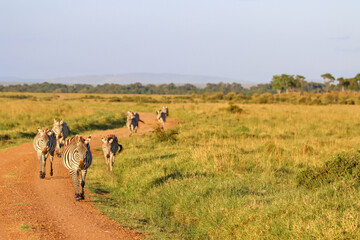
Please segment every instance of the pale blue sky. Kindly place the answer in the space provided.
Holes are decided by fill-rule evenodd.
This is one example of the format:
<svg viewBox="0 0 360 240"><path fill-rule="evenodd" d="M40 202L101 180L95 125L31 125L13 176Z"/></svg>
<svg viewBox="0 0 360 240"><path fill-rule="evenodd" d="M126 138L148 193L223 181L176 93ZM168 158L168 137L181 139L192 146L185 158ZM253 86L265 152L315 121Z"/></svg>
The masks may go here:
<svg viewBox="0 0 360 240"><path fill-rule="evenodd" d="M136 73L140 72L153 73L170 73L227 77L250 82L269 82L274 74L302 74L309 80L321 80L320 75L328 71L336 77L351 77L360 72L360 0L156 0L31 0L0 0L0 76L13 76L27 78L49 78L78 75Z"/></svg>

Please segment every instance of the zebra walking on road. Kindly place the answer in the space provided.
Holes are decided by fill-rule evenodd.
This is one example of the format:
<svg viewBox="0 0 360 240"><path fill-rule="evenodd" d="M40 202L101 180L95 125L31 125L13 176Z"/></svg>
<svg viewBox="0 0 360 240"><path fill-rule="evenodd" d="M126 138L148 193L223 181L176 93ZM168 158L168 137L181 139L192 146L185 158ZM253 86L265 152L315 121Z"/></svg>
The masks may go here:
<svg viewBox="0 0 360 240"><path fill-rule="evenodd" d="M57 142L56 143L56 147L55 151L57 156L60 157L61 157L61 149L63 146L65 142L66 137L68 137L69 133L69 129L67 124L63 121L65 120L57 121L55 118L54 121L52 131L55 133Z"/></svg>
<svg viewBox="0 0 360 240"><path fill-rule="evenodd" d="M163 106L162 108L162 112L163 110L166 114L167 117L169 115L169 111L167 106Z"/></svg>
<svg viewBox="0 0 360 240"><path fill-rule="evenodd" d="M109 170L112 172L115 159L115 156L117 152L119 153L121 152L123 148L122 145L119 144L118 141L117 137L114 135L109 135L103 138L102 139L103 143L102 147L108 170Z"/></svg>
<svg viewBox="0 0 360 240"><path fill-rule="evenodd" d="M156 112L157 114L157 119L161 125L161 128L164 128L164 125L166 121L166 110L165 112L162 108L162 110L160 110Z"/></svg>
<svg viewBox="0 0 360 240"><path fill-rule="evenodd" d="M92 162L92 155L90 149L90 145L91 135L86 139L78 135L66 140L62 154L62 161L64 165L69 171L74 183L75 193L75 200L78 201L81 199L84 199L84 191L85 181L87 170L90 166ZM79 173L81 173L81 178L80 182L81 186L81 191L79 194Z"/></svg>
<svg viewBox="0 0 360 240"><path fill-rule="evenodd" d="M42 129L38 129L38 132L33 141L33 146L37 154L39 160L40 174L40 178L45 178L46 158L47 160L48 155L50 155L50 176L54 175L53 174L53 169L52 164L54 156L54 153L56 145L56 138L55 133L51 130L44 128Z"/></svg>
<svg viewBox="0 0 360 240"><path fill-rule="evenodd" d="M140 122L144 123L140 118L139 114L137 112L133 112L129 111L127 113L127 120L126 124L129 130L129 136L133 136L132 135L134 131L136 133Z"/></svg>

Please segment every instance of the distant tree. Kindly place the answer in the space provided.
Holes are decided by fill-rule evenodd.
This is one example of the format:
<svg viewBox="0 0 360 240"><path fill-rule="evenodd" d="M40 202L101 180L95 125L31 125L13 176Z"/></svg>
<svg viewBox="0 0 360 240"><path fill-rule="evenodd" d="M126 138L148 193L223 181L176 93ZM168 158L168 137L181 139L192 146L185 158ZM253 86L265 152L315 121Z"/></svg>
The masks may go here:
<svg viewBox="0 0 360 240"><path fill-rule="evenodd" d="M300 87L300 79L302 78L295 78L294 75L282 74L280 75L274 75L272 81L272 87L277 90L278 94L279 93L284 89L287 91L285 92L292 92L296 89ZM301 77L303 76L297 75Z"/></svg>
<svg viewBox="0 0 360 240"><path fill-rule="evenodd" d="M271 84L273 89L277 89L276 90L279 95L281 92L285 87L285 82L284 84L283 80L280 75L274 75L272 79L272 80Z"/></svg>
<svg viewBox="0 0 360 240"><path fill-rule="evenodd" d="M335 81L335 79L330 73L326 73L320 76L324 79L325 89L327 93L329 90L330 84Z"/></svg>
<svg viewBox="0 0 360 240"><path fill-rule="evenodd" d="M347 89L349 85L349 81L348 83L347 79L345 79L342 77L338 78L337 77L338 85L337 85L342 91L346 91L344 90Z"/></svg>
<svg viewBox="0 0 360 240"><path fill-rule="evenodd" d="M307 83L305 79L306 79L304 76L300 75L296 75L295 78L298 82L300 90L300 91L304 90L304 87L306 84Z"/></svg>

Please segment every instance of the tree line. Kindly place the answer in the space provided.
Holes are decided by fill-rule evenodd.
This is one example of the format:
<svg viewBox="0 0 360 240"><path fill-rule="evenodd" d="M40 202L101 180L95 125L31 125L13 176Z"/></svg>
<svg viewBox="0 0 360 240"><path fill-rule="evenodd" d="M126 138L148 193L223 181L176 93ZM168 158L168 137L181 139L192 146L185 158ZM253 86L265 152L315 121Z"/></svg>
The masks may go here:
<svg viewBox="0 0 360 240"><path fill-rule="evenodd" d="M70 85L55 83L47 83L49 82L30 84L19 84L6 86L0 85L0 92L29 92L52 93L97 93L120 94L171 94L180 95L212 93L218 93L220 92L224 94L233 93L237 94L241 93L247 95L268 93L295 92L301 92L316 93L334 91L356 91L360 90L360 73L352 78L346 78L340 77L336 79L331 73L326 73L321 75L325 83L308 82L304 76L300 75L290 75L288 74L274 75L270 83L264 83L253 86L248 89L243 87L240 83L225 83L221 82L216 84L208 83L203 87L199 87L192 84L176 85L174 83L157 85L153 84L144 85L140 83L129 84L125 85L115 84L100 84L95 86L88 84L78 84Z"/></svg>

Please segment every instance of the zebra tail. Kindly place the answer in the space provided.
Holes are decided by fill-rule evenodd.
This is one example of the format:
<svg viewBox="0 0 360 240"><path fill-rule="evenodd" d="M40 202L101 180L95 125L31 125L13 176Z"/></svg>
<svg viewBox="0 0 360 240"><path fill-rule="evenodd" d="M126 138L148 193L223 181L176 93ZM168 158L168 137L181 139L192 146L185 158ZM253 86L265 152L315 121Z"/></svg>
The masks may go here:
<svg viewBox="0 0 360 240"><path fill-rule="evenodd" d="M140 122L145 123L143 120L139 119Z"/></svg>
<svg viewBox="0 0 360 240"><path fill-rule="evenodd" d="M120 153L123 149L122 145L120 144L118 144L119 148L118 153Z"/></svg>

